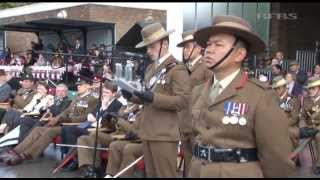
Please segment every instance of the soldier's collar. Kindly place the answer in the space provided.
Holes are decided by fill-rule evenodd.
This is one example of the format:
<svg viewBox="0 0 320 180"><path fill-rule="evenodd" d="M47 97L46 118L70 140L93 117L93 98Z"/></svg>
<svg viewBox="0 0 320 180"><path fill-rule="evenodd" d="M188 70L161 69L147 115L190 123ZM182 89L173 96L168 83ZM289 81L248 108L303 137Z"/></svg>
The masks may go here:
<svg viewBox="0 0 320 180"><path fill-rule="evenodd" d="M90 93L90 91L88 91L83 94L79 96L82 98L88 96Z"/></svg>
<svg viewBox="0 0 320 180"><path fill-rule="evenodd" d="M313 102L315 103L316 102L320 99L320 96L319 96L315 98L314 98Z"/></svg>
<svg viewBox="0 0 320 180"><path fill-rule="evenodd" d="M287 97L288 93L288 90L283 91L285 92L280 96L281 101L282 100Z"/></svg>
<svg viewBox="0 0 320 180"><path fill-rule="evenodd" d="M192 67L203 57L200 55L198 56L193 60L189 63L188 63L192 69Z"/></svg>

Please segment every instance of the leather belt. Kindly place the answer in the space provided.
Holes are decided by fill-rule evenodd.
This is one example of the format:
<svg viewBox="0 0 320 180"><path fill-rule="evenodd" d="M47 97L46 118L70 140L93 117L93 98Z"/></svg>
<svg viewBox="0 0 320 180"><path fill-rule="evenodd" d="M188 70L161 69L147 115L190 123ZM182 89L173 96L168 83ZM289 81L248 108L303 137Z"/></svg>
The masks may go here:
<svg viewBox="0 0 320 180"><path fill-rule="evenodd" d="M256 148L246 148L248 149L240 148L225 149L223 148L216 148L208 146L198 145L200 144L195 144L193 148L193 155L198 158L204 160L206 160L212 162L233 162L242 163L252 161L256 161L258 160Z"/></svg>

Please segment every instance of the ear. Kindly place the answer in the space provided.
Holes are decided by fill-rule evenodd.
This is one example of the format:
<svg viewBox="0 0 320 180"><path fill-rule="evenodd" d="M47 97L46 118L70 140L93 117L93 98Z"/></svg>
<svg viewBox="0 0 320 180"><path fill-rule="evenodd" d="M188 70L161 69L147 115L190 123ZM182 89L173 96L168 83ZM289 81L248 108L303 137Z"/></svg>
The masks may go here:
<svg viewBox="0 0 320 180"><path fill-rule="evenodd" d="M238 48L236 51L235 56L235 60L236 62L240 62L240 63L245 60L245 59L247 55L247 50L246 49L241 47L242 48Z"/></svg>
<svg viewBox="0 0 320 180"><path fill-rule="evenodd" d="M163 40L162 47L162 48L166 48L168 51L169 47L169 42L167 40Z"/></svg>

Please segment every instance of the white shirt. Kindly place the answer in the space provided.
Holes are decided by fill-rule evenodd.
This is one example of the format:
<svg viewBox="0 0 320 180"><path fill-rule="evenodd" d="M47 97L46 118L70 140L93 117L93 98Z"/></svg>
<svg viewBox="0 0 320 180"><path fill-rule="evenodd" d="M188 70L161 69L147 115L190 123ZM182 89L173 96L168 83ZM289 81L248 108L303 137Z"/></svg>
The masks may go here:
<svg viewBox="0 0 320 180"><path fill-rule="evenodd" d="M48 102L52 100L55 97L51 95L46 95L45 97L41 97L41 95L40 94L36 94L30 102L30 103L25 106L24 109L25 110L29 113L40 113L40 109L43 107L48 107ZM40 101L38 104L37 101L39 98L40 100Z"/></svg>
<svg viewBox="0 0 320 180"><path fill-rule="evenodd" d="M240 67L239 69L232 73L226 77L219 81L214 74L214 84L211 86L214 86L217 82L218 80L221 87L219 90L219 94L221 94L221 93L234 79L238 74L240 71Z"/></svg>
<svg viewBox="0 0 320 180"><path fill-rule="evenodd" d="M168 53L162 57L155 62L156 64L155 68L156 67L157 67L161 65L161 64L172 54Z"/></svg>

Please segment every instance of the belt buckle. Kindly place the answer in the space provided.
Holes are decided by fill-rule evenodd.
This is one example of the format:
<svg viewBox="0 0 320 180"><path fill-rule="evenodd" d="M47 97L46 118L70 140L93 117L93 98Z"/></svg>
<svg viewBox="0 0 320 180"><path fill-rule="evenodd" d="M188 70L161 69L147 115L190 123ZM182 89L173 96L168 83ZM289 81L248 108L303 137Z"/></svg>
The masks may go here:
<svg viewBox="0 0 320 180"><path fill-rule="evenodd" d="M210 161L210 155L209 151L210 153L210 149L211 148L207 147L201 145L198 145L199 149L198 147L199 150L198 151L199 158L205 160Z"/></svg>
<svg viewBox="0 0 320 180"><path fill-rule="evenodd" d="M241 149L240 148L237 148L233 151L235 151L236 159L237 162L240 163L244 163L249 161L244 157L241 155Z"/></svg>

